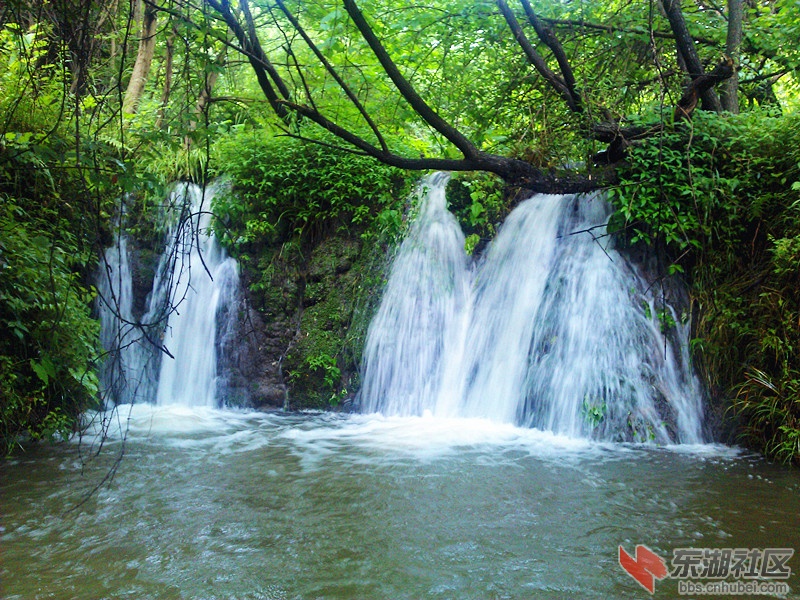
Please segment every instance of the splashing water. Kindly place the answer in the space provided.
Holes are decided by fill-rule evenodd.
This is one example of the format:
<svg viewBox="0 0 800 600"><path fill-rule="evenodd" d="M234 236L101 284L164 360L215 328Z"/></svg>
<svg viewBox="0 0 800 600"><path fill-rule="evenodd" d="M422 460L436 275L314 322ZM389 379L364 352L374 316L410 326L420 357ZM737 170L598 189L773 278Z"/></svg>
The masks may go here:
<svg viewBox="0 0 800 600"><path fill-rule="evenodd" d="M447 417L476 417L534 427L570 436L610 440L697 443L703 441L701 393L689 366L687 346L688 330L670 307L664 307L675 327L674 335L664 337L648 284L621 254L611 247L604 227L611 210L600 196L535 195L512 211L479 265L471 265L464 251L464 237L454 217L447 211L445 196L447 175L437 174L426 181L418 215L395 259L382 303L369 329L362 368L361 406L364 411L407 416L427 413Z"/></svg>

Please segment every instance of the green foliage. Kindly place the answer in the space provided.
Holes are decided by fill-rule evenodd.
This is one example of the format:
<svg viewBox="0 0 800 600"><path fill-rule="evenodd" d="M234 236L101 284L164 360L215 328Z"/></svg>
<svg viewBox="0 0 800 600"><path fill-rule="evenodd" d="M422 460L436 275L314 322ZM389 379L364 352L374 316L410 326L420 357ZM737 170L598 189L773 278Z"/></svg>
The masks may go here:
<svg viewBox="0 0 800 600"><path fill-rule="evenodd" d="M747 440L763 448L767 454L782 462L800 464L800 411L796 408L800 394L800 369L790 368L781 373L782 377L776 380L767 373L755 367L750 367L745 374L745 380L737 386L731 409L744 420L742 434Z"/></svg>
<svg viewBox="0 0 800 600"><path fill-rule="evenodd" d="M263 132L241 129L233 132L216 144L216 162L220 174L230 178L233 183L231 194L218 196L213 207L219 223L218 232L224 244L232 247L251 242L281 243L296 235L313 238L338 229L366 231L377 216L379 228L393 236L399 228L401 214L394 198L401 197L408 178L405 173L365 157L322 145L303 142L289 137L271 137Z"/></svg>
<svg viewBox="0 0 800 600"><path fill-rule="evenodd" d="M98 325L88 310L94 293L82 285L76 271L83 267L74 236L62 231L57 239L46 234L52 225L31 217L12 199L0 195L0 332L0 396L3 400L0 416L0 435L5 453L11 451L23 435L36 439L48 438L58 434L65 438L71 430L78 413L94 405L98 389L97 377L90 367L97 354Z"/></svg>
<svg viewBox="0 0 800 600"><path fill-rule="evenodd" d="M448 183L447 196L451 211L457 218L466 236L465 249L471 255L481 240L488 241L494 237L498 224L502 222L509 210L509 205L504 184L498 177L487 173L460 174Z"/></svg>
<svg viewBox="0 0 800 600"><path fill-rule="evenodd" d="M632 149L630 162L621 173L621 183L612 196L617 210L611 222L628 242L657 244L678 269L690 275L697 316L692 348L721 412L738 421L741 440L783 462L800 461L796 443L800 436L800 307L800 191L795 184L800 178L800 119L754 112L736 116L719 116L697 113L692 124L680 124Z"/></svg>
<svg viewBox="0 0 800 600"><path fill-rule="evenodd" d="M26 30L16 23L9 23L0 30L0 114L3 118L2 127L6 140L24 144L40 141L62 123L63 101L63 71L55 64L45 59L49 49L47 25L41 23L33 25ZM37 124L48 125L39 131Z"/></svg>
<svg viewBox="0 0 800 600"><path fill-rule="evenodd" d="M97 404L98 382L94 368L98 353L98 324L90 315L95 291L85 284L95 263L94 244L108 205L102 199L113 187L104 172L113 160L102 143L76 136L72 127L80 123L67 96L69 87L58 50L53 48L49 24L39 23L25 29L12 22L0 30L0 220L0 445L5 455L26 440L66 438L76 426L79 413Z"/></svg>
<svg viewBox="0 0 800 600"><path fill-rule="evenodd" d="M480 236L474 233L465 237L465 250L466 254L471 256L474 252L481 240Z"/></svg>
<svg viewBox="0 0 800 600"><path fill-rule="evenodd" d="M291 371L289 377L290 381L295 384L300 383L303 377L322 377L322 383L316 391L327 404L334 406L347 394L347 390L344 386L338 391L341 385L341 370L337 365L336 357L322 353L323 354L310 355L305 358L303 370Z"/></svg>
<svg viewBox="0 0 800 600"><path fill-rule="evenodd" d="M707 246L714 240L729 239L738 233L735 229L740 225L735 215L743 208L735 203L742 202L736 191L740 183L737 172L726 167L725 161L729 159L724 149L727 142L708 117L702 115L693 123L680 122L674 125L667 124L661 133L646 140L631 149L627 163L621 171L619 187L612 190L610 196L617 209L609 226L613 230L625 230L630 243L642 242L649 244L657 240L673 250L677 257L688 250L698 250Z"/></svg>
<svg viewBox="0 0 800 600"><path fill-rule="evenodd" d="M590 402L588 398L585 398L582 406L582 413L587 424L593 429L599 426L604 421L607 411L607 405L604 401L600 404Z"/></svg>

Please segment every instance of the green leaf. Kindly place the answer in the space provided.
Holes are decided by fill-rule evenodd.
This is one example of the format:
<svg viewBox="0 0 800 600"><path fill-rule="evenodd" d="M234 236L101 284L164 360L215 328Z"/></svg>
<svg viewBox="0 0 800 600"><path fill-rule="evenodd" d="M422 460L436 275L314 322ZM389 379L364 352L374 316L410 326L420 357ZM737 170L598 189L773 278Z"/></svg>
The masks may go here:
<svg viewBox="0 0 800 600"><path fill-rule="evenodd" d="M45 385L49 385L50 379L56 377L56 371L55 367L48 357L43 357L40 362L33 359L30 360L30 365L37 376Z"/></svg>

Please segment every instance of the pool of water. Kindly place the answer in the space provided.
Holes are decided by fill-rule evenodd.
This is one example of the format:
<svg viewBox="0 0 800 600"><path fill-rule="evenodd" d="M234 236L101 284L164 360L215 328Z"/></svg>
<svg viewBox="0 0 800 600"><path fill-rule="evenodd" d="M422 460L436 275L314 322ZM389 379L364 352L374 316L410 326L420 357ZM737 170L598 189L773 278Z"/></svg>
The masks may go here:
<svg viewBox="0 0 800 600"><path fill-rule="evenodd" d="M34 447L0 464L0 590L4 599L66 598L194 599L645 598L649 595L618 564L618 545L632 552L641 543L669 561L675 548L800 548L800 474L734 449L716 445L666 447L600 444L475 419L393 418L323 414L279 414L141 406L120 408L103 448L90 436L66 445ZM655 598L677 597L677 580L656 581ZM789 597L799 598L800 583L793 573ZM793 557L788 566L800 572L800 559ZM116 467L112 477L90 494Z"/></svg>

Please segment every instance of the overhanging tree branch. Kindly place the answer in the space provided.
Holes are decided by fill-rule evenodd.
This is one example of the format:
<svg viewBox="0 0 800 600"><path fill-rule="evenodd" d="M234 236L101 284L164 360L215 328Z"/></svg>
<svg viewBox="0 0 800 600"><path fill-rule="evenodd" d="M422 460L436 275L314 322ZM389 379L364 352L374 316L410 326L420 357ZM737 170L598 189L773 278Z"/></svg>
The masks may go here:
<svg viewBox="0 0 800 600"><path fill-rule="evenodd" d="M593 139L610 144L606 150L597 154L593 158L594 162L605 164L614 163L624 158L628 148L639 140L655 135L663 129L663 123L657 123L641 126L621 127L619 122L604 122L595 124L592 128L591 135ZM714 70L693 80L687 85L681 98L675 106L673 115L674 121L690 119L700 97L714 86L728 79L734 72L733 61L726 55L717 65Z"/></svg>
<svg viewBox="0 0 800 600"><path fill-rule="evenodd" d="M580 93L576 90L576 84L573 72L571 66L564 50L560 42L550 29L546 28L533 10L528 0L521 0L521 3L528 19L536 32L540 40L548 46L556 59L560 69L563 81L569 92L572 103L568 103L573 111L578 112L582 112L582 106Z"/></svg>
<svg viewBox="0 0 800 600"><path fill-rule="evenodd" d="M394 62L354 0L343 0L345 10L364 41L400 94L419 117L458 149L464 158L406 157L390 150L377 124L369 116L365 106L284 3L278 0L274 6L280 9L297 35L303 39L317 62L333 79L369 126L377 141L373 142L324 114L313 96L313 90L304 83L306 102L298 101L266 55L256 34L256 27L249 9L231 10L230 0L206 0L227 25L239 43L239 51L247 57L253 67L270 106L285 123L284 130L287 135L308 140L307 131L301 131L301 124L311 121L351 147L353 151L362 153L390 166L411 170L487 171L499 175L507 181L534 191L557 193L581 193L608 186L616 180L613 168L603 169L584 175L566 169L543 171L522 160L483 152L425 102ZM558 40L544 27L527 2L523 0L523 8L527 7L529 21L543 41L556 56L562 76L554 73L521 32L521 28L504 0L496 1L520 43L529 55L539 58L535 62L548 76L548 81L558 89L572 110L581 111L580 97L576 89L574 77L565 53ZM613 145L615 140L626 139L617 126L613 132L609 129L605 135ZM704 91L706 82L713 86L713 78L705 78L692 88L699 93ZM290 114L303 118L290 126ZM240 0L239 7L247 7L247 0Z"/></svg>
<svg viewBox="0 0 800 600"><path fill-rule="evenodd" d="M486 153L479 150L460 132L450 125L430 108L400 73L355 5L345 0L346 8L369 45L403 96L421 117L462 151L464 159L426 158L409 158L390 152L378 131L379 147L325 116L314 106L308 106L291 100L288 89L279 98L272 83L283 81L268 59L255 33L255 28L250 11L241 11L246 23L246 30L231 9L228 0L207 0L208 4L221 16L240 44L240 52L247 56L271 107L286 122L289 114L293 113L313 122L364 153L388 165L411 170L437 169L459 171L481 170L495 173L510 181L529 180L542 189L553 189L552 185L561 185L564 191L585 191L599 186L591 178L571 177L563 178L550 174L543 174L528 163L517 159ZM309 46L325 67L325 61L312 42ZM336 79L343 91L349 89L337 74ZM303 138L298 132L286 130L287 135ZM327 65L328 73L335 70ZM267 76L269 67L274 71ZM540 180L549 182L539 184Z"/></svg>
<svg viewBox="0 0 800 600"><path fill-rule="evenodd" d="M243 53L248 59L255 74L260 87L271 107L278 117L285 121L290 115L281 100L273 85L272 81L283 82L272 64L267 57L257 38L249 36L242 27L237 18L231 10L228 0L206 0L209 5L221 16L241 46ZM284 100L289 100L289 92L285 85L280 85L279 88Z"/></svg>
<svg viewBox="0 0 800 600"><path fill-rule="evenodd" d="M339 75L330 63L324 56L291 12L286 8L285 4L282 0L278 0L277 4L278 6L320 62L340 87L362 116L376 137L383 151L388 152L388 147L376 124L369 115L363 105L355 94Z"/></svg>
<svg viewBox="0 0 800 600"><path fill-rule="evenodd" d="M403 97L420 117L460 150L466 158L475 158L480 151L463 134L448 123L425 102L401 73L393 61L353 0L344 0L344 7L353 22L389 77Z"/></svg>
<svg viewBox="0 0 800 600"><path fill-rule="evenodd" d="M522 49L528 61L550 84L563 98L572 111L580 112L580 103L573 94L566 82L549 68L545 60L534 48L525 34L514 14L504 0L496 0L497 6L504 17L516 40Z"/></svg>
<svg viewBox="0 0 800 600"><path fill-rule="evenodd" d="M685 64L689 77L693 80L705 74L703 67L696 50L694 41L687 28L682 12L680 0L663 0L662 5L674 35L679 56ZM703 91L701 95L703 106L706 110L720 112L722 108L719 98L713 88L709 87Z"/></svg>

